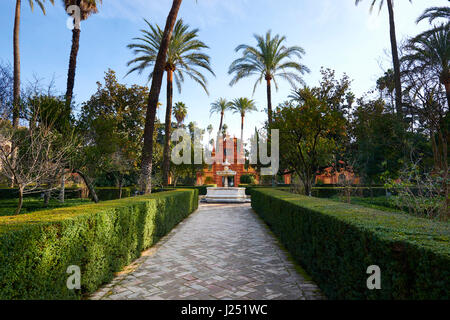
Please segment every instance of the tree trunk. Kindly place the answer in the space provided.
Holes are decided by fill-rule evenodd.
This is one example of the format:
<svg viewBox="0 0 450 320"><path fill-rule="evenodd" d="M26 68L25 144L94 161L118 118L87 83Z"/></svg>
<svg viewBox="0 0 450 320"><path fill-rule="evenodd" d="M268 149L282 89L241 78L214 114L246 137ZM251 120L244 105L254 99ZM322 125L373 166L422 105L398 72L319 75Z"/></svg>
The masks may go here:
<svg viewBox="0 0 450 320"><path fill-rule="evenodd" d="M19 200L17 208L15 213L16 215L20 214L21 209L23 204L23 197L24 187L20 186L19 187Z"/></svg>
<svg viewBox="0 0 450 320"><path fill-rule="evenodd" d="M16 0L15 17L13 36L14 67L13 92L13 103L12 122L13 128L18 128L19 124L20 110L20 45L19 41L20 31L21 5L21 0ZM14 167L16 161L17 155L17 151L14 145L12 145L13 152L11 161ZM15 181L13 177L10 182L10 188L14 187Z"/></svg>
<svg viewBox="0 0 450 320"><path fill-rule="evenodd" d="M59 196L59 202L64 203L65 197L65 168L63 168L62 171L61 182L61 186Z"/></svg>
<svg viewBox="0 0 450 320"><path fill-rule="evenodd" d="M93 186L91 181L90 181L89 177L84 174L81 170L76 169L72 172L79 174L85 183L88 189L93 201L96 203L100 202Z"/></svg>
<svg viewBox="0 0 450 320"><path fill-rule="evenodd" d="M243 138L244 122L244 116L241 116L241 143L243 146Z"/></svg>
<svg viewBox="0 0 450 320"><path fill-rule="evenodd" d="M219 131L217 132L221 133L222 132L223 120L224 116L224 112L221 112L221 116L220 121Z"/></svg>
<svg viewBox="0 0 450 320"><path fill-rule="evenodd" d="M13 40L14 62L14 69L13 92L13 119L12 123L14 128L17 128L19 124L20 108L20 45L19 41L20 31L21 6L21 0L16 0L15 16L14 29Z"/></svg>
<svg viewBox="0 0 450 320"><path fill-rule="evenodd" d="M123 183L123 177L121 174L119 177L119 199L122 199Z"/></svg>
<svg viewBox="0 0 450 320"><path fill-rule="evenodd" d="M389 13L390 31L391 46L394 70L395 88L395 93L396 111L399 117L403 119L402 102L402 91L400 71L400 63L398 53L395 24L394 12L392 0L387 0L388 9Z"/></svg>
<svg viewBox="0 0 450 320"><path fill-rule="evenodd" d="M50 191L48 190L47 189L44 193L44 205L45 207L48 206L50 198L51 194L50 196Z"/></svg>
<svg viewBox="0 0 450 320"><path fill-rule="evenodd" d="M79 48L80 34L82 30L75 28L72 31L72 45L69 62L68 76L67 80L66 99L66 106L70 108L72 102L75 79L77 59Z"/></svg>
<svg viewBox="0 0 450 320"><path fill-rule="evenodd" d="M271 126L272 122L272 104L271 87L271 79L266 79L267 83L267 93L268 111L268 121L269 127Z"/></svg>
<svg viewBox="0 0 450 320"><path fill-rule="evenodd" d="M163 164L162 168L163 174L163 185L164 187L168 186L170 163L170 155L171 121L172 109L173 87L173 70L167 70L167 101L165 123L165 141L163 155Z"/></svg>
<svg viewBox="0 0 450 320"><path fill-rule="evenodd" d="M167 18L165 29L155 64L150 92L148 102L144 134L144 144L142 152L142 159L140 179L140 189L141 193L147 194L151 193L151 176L152 168L153 146L153 139L156 113L162 82L162 81L168 48L182 0L173 0L172 8Z"/></svg>

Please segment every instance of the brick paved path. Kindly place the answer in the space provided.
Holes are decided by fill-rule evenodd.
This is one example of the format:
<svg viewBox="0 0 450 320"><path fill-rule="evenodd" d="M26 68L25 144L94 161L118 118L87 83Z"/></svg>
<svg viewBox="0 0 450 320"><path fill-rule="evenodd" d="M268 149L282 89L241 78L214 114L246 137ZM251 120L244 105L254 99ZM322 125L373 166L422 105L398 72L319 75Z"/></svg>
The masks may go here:
<svg viewBox="0 0 450 320"><path fill-rule="evenodd" d="M198 211L194 213L173 230L170 234L161 240L156 247L147 252L125 271L110 283L91 296L91 299L112 299L116 300L129 299L170 299L181 300L240 299L245 300L262 299L321 299L322 297L316 285L297 272L295 268L272 234L252 210L249 204L237 205L201 205Z"/></svg>

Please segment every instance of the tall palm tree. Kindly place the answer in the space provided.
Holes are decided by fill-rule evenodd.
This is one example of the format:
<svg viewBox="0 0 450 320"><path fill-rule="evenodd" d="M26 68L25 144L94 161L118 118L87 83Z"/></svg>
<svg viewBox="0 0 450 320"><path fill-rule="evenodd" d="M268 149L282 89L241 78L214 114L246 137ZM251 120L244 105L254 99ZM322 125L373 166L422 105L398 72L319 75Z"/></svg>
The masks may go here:
<svg viewBox="0 0 450 320"><path fill-rule="evenodd" d="M422 34L410 40L405 47L407 53L401 60L407 64L409 70L412 72L415 70L428 71L439 79L440 83L445 87L449 109L450 107L450 24L443 24L443 25L433 30L432 34Z"/></svg>
<svg viewBox="0 0 450 320"><path fill-rule="evenodd" d="M178 13L181 6L182 0L173 0L171 9L167 17L164 32L156 58L152 75L152 82L149 95L146 116L144 132L144 143L142 151L141 168L139 183L140 193L147 194L151 193L151 187L152 185L151 176L153 164L153 140L155 129L155 122L157 106L159 99L166 62L167 54L175 23L176 23Z"/></svg>
<svg viewBox="0 0 450 320"><path fill-rule="evenodd" d="M166 186L168 182L169 166L171 119L172 112L173 84L174 79L180 93L181 91L181 85L186 75L196 82L209 94L207 88L207 79L197 68L205 69L214 75L210 65L210 57L201 51L209 47L198 39L198 29L189 30L189 26L180 19L176 22L171 40L169 45L164 69L167 75L167 99L165 129L165 141L163 155L163 182ZM145 20L149 30L142 30L143 36L138 38L133 38L139 42L128 45L128 48L134 49L134 54L139 56L128 62L128 66L135 65L127 74L137 71L141 73L150 66L154 64L163 36L163 32L158 25L154 26L149 22ZM149 80L152 79L153 73L149 73Z"/></svg>
<svg viewBox="0 0 450 320"><path fill-rule="evenodd" d="M231 108L232 103L228 101L224 98L219 98L219 99L211 104L210 115L214 114L215 113L219 113L220 115L220 123L218 132L222 132L223 121L225 113L225 112Z"/></svg>
<svg viewBox="0 0 450 320"><path fill-rule="evenodd" d="M386 0L387 5L389 14L390 36L392 56L394 69L395 79L395 93L396 111L399 117L403 117L402 106L402 87L401 82L400 63L396 36L395 21L394 13L393 0ZM371 0L372 2L370 8L371 13L375 5L379 1L379 11L381 11L383 7L385 0ZM363 0L355 0L355 5L357 5ZM408 0L411 2L413 0Z"/></svg>
<svg viewBox="0 0 450 320"><path fill-rule="evenodd" d="M428 20L431 25L435 20L440 19L446 20L446 24L448 25L450 20L450 7L431 7L427 9L424 12L416 21L417 24L424 20ZM435 26L432 30L426 31L421 35L427 36L430 36L434 31L435 30L439 28L440 27Z"/></svg>
<svg viewBox="0 0 450 320"><path fill-rule="evenodd" d="M251 113L249 112L257 111L257 108L254 101L247 98L238 98L233 100L231 108L234 112L235 113L239 113L241 117L241 144L243 144L243 139L244 121L246 114Z"/></svg>
<svg viewBox="0 0 450 320"><path fill-rule="evenodd" d="M209 135L211 135L213 130L213 127L211 123L209 126L208 124L207 130Z"/></svg>
<svg viewBox="0 0 450 320"><path fill-rule="evenodd" d="M293 60L294 57L301 59L305 53L304 49L297 46L287 47L282 44L286 41L286 37L278 35L272 36L271 31L268 31L265 36L254 35L257 43L256 47L243 44L238 46L235 50L237 52L242 51L242 57L234 61L229 68L229 74L235 74L233 80L229 83L232 86L242 79L251 76L257 76L258 78L254 85L253 92L254 93L258 84L265 80L267 88L268 122L270 126L272 122L272 114L271 83L272 79L278 91L278 86L276 79L279 77L288 81L291 85L295 86L295 82L304 83L300 75L310 71L307 67Z"/></svg>
<svg viewBox="0 0 450 320"><path fill-rule="evenodd" d="M74 27L72 31L72 43L69 61L68 75L67 79L66 96L66 107L69 108L72 102L74 85L75 83L75 78L77 61L77 57L79 49L80 36L81 30L80 28ZM62 0L64 6L67 12L70 6L77 5L80 9L80 21L86 20L89 16L98 12L98 8L97 5L102 3L102 0Z"/></svg>
<svg viewBox="0 0 450 320"><path fill-rule="evenodd" d="M177 121L177 127L180 128L185 119L187 115L187 108L185 104L181 102L177 102L173 108L173 114Z"/></svg>
<svg viewBox="0 0 450 320"><path fill-rule="evenodd" d="M445 19L449 20L450 18L450 7L431 7L427 9L424 12L416 21L418 23L424 20L428 19L429 23L432 23L434 20L439 19Z"/></svg>
<svg viewBox="0 0 450 320"><path fill-rule="evenodd" d="M12 123L14 128L17 128L19 124L20 110L20 72L21 74L20 65L20 44L19 40L20 36L21 5L21 0L16 0L15 15L13 38L14 65L13 90L13 115ZM45 16L46 12L45 7L45 0L28 0L29 5L32 11L33 11L35 3L39 6ZM49 0L50 4L51 2L54 6L54 0Z"/></svg>

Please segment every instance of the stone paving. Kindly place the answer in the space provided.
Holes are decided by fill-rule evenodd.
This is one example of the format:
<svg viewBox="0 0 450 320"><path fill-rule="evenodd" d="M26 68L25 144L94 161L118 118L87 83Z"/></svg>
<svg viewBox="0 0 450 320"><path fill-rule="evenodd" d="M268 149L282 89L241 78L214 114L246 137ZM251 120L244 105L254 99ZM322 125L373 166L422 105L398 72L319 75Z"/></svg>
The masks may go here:
<svg viewBox="0 0 450 320"><path fill-rule="evenodd" d="M324 298L315 284L296 271L295 267L270 231L252 210L249 204L227 205L203 205L198 210L186 219L156 245L112 281L89 298L94 299L125 300L185 300L299 300Z"/></svg>

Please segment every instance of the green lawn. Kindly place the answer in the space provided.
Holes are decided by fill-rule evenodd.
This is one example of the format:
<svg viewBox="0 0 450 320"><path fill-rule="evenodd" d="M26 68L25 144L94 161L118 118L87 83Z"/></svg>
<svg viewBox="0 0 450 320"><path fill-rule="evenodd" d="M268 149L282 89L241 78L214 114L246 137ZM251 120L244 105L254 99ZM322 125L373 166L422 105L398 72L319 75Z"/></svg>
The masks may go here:
<svg viewBox="0 0 450 320"><path fill-rule="evenodd" d="M44 206L43 199L39 198L25 198L21 212L21 214L29 213L44 210L64 207L68 207L91 203L91 200L87 199L66 199L64 204L54 199L51 199L48 206ZM5 200L0 200L0 216L7 216L14 215L17 207L18 201L17 199L9 199Z"/></svg>

